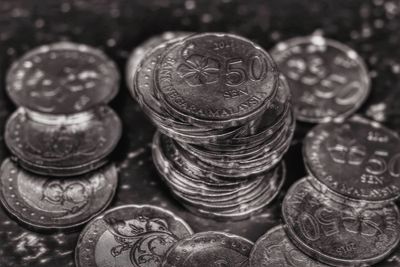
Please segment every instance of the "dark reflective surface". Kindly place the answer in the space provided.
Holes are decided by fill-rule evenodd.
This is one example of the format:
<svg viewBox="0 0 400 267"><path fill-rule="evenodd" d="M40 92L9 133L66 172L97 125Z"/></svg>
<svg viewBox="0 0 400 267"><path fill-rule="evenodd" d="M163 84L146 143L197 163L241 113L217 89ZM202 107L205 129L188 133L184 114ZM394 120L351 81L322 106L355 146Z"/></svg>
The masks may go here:
<svg viewBox="0 0 400 267"><path fill-rule="evenodd" d="M210 0L201 2L172 0L168 1L154 0L121 0L117 1L99 0L44 1L2 0L0 4L0 83L0 125L3 132L5 120L15 108L5 95L4 80L6 70L14 60L28 50L38 45L61 40L80 42L101 48L118 64L120 71L124 70L126 60L132 48L154 34L169 30L200 31L231 31L252 39L269 50L277 42L293 37L310 34L319 30L326 36L344 43L356 50L366 60L372 80L372 92L361 112L369 115L395 129L400 130L399 86L400 82L400 34L399 1L365 0L315 0L299 1L291 0L267 1L261 0L236 2L231 0L217 1ZM272 227L280 223L280 204L283 194L267 209L260 215L247 221L222 223L197 217L185 211L166 189L152 164L150 144L155 129L130 97L122 78L120 93L111 104L123 121L124 131L122 140L113 158L120 168L120 184L113 206L123 204L153 204L168 208L187 221L195 232L209 230L226 231L240 235L254 241ZM78 234L37 234L23 228L9 218L4 211L0 209L0 267L73 266L73 254ZM299 142L309 128L310 124L298 124L297 143L286 156L289 176L284 188L305 175L300 150L301 146ZM400 251L395 255L379 266L400 266ZM1 143L0 155L2 160L9 155Z"/></svg>

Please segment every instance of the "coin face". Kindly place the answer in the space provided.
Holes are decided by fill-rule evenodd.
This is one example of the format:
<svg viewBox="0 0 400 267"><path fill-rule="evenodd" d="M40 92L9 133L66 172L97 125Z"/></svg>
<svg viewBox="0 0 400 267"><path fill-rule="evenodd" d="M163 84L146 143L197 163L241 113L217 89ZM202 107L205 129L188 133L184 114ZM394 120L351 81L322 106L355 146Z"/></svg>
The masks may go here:
<svg viewBox="0 0 400 267"><path fill-rule="evenodd" d="M274 63L268 54L262 49L248 40L234 35L227 34L205 33L188 37L170 47L161 60L155 78L157 88L166 105L173 114L181 119L192 123L206 126L227 127L240 124L253 118L267 107L276 90L278 78L278 73Z"/></svg>
<svg viewBox="0 0 400 267"><path fill-rule="evenodd" d="M380 207L372 207L367 205L359 206L350 204L345 201L339 202L328 197L314 188L307 179L302 179L292 186L285 197L282 206L282 213L286 226L286 232L293 243L306 254L316 257L320 261L335 266L348 266L371 265L385 258L395 249L400 239L400 220L398 208L392 203L387 204Z"/></svg>
<svg viewBox="0 0 400 267"><path fill-rule="evenodd" d="M162 265L164 267L175 267L173 266L185 267L222 266L239 267L248 266L248 258L253 245L250 241L241 237L220 232L204 232L202 233L198 233L192 236L182 240L175 244L167 254Z"/></svg>
<svg viewBox="0 0 400 267"><path fill-rule="evenodd" d="M249 266L252 267L260 267L264 266L267 267L271 266L288 267L328 267L325 264L315 261L303 253L294 246L288 238L284 230L282 224L271 229L264 235L258 239L253 248L250 255Z"/></svg>
<svg viewBox="0 0 400 267"><path fill-rule="evenodd" d="M178 38L189 36L192 33L188 32L173 31L169 31L152 37L147 40L134 49L129 57L126 67L126 80L128 88L132 89L134 75L137 70L137 67L144 57L146 53L159 45L165 42Z"/></svg>
<svg viewBox="0 0 400 267"><path fill-rule="evenodd" d="M7 74L6 80L8 93L10 97L18 106L22 106L34 111L53 114L70 114L88 110L97 105L109 102L117 94L119 83L119 74L115 65L104 53L97 49L85 45L66 42L60 42L39 47L29 52L13 64Z"/></svg>
<svg viewBox="0 0 400 267"><path fill-rule="evenodd" d="M7 158L2 164L0 180L1 188L0 199L4 207L16 218L27 226L37 229L51 230L73 228L87 222L93 217L105 209L111 201L115 193L118 179L115 166L112 164L81 177L71 177L64 179L60 179L52 177L35 175L25 171Z"/></svg>
<svg viewBox="0 0 400 267"><path fill-rule="evenodd" d="M28 112L21 108L16 111L10 118L6 124L5 141L11 151L26 168L36 173L46 175L64 176L81 174L92 170L100 165L105 163L104 159L112 152L118 142L121 135L121 123L118 117L112 109L106 106L100 106L91 112L91 118L83 122L68 124L63 123L59 124L48 125L37 122L29 118Z"/></svg>
<svg viewBox="0 0 400 267"><path fill-rule="evenodd" d="M161 266L162 259L171 246L179 240L188 237L192 234L192 230L184 221L168 211L158 207L147 205L125 205L109 210L88 224L81 234L76 248L75 259L77 267L106 267L110 266L121 267L136 267Z"/></svg>
<svg viewBox="0 0 400 267"><path fill-rule="evenodd" d="M335 119L342 119L354 113L360 106L368 96L370 89L370 83L367 69L363 61L355 51L341 43L318 36L312 36L310 37L296 38L277 44L271 53L281 72L288 78L291 85L295 112L298 120L315 123L325 122Z"/></svg>
<svg viewBox="0 0 400 267"><path fill-rule="evenodd" d="M321 124L310 131L304 141L303 151L306 165L308 170L315 178L334 192L341 195L354 200L379 201L388 201L399 197L400 193L400 140L397 134L382 126L377 123L359 117L355 117L341 123L335 123Z"/></svg>

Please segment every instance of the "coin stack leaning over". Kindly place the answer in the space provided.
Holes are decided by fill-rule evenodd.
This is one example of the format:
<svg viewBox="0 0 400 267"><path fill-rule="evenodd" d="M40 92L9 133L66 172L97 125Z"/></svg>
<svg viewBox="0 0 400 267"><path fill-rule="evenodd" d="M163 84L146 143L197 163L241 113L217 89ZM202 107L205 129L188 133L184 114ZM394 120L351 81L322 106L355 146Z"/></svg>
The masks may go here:
<svg viewBox="0 0 400 267"><path fill-rule="evenodd" d="M106 208L115 194L118 179L116 168L112 163L108 164L108 157L120 139L122 126L119 118L113 110L106 105L117 93L119 84L119 74L115 65L103 52L89 46L67 42L61 42L41 46L30 51L13 64L7 74L7 92L18 108L7 122L5 132L5 141L12 154L11 158L4 161L1 168L0 182L1 186L0 200L9 213L27 226L41 230L73 228L86 222Z"/></svg>
<svg viewBox="0 0 400 267"><path fill-rule="evenodd" d="M129 73L134 71L133 85L130 86L132 95L158 129L153 141L153 158L156 167L175 197L181 201L189 210L202 215L220 219L243 219L260 210L273 200L278 193L285 178L285 165L280 161L289 147L295 125L295 121L291 109L290 90L286 81L279 73L270 55L257 45L246 39L235 35L222 33L204 33L200 34L176 34L176 38L171 38L148 50L135 68L128 68Z"/></svg>
<svg viewBox="0 0 400 267"><path fill-rule="evenodd" d="M303 155L309 176L295 183L288 192L283 202L282 209L286 232L295 245L306 254L322 262L335 266L369 266L382 260L394 250L400 241L400 217L398 207L392 202L400 196L400 139L397 134L377 123L358 116L354 116L341 123L332 122L318 125L309 132L304 142Z"/></svg>

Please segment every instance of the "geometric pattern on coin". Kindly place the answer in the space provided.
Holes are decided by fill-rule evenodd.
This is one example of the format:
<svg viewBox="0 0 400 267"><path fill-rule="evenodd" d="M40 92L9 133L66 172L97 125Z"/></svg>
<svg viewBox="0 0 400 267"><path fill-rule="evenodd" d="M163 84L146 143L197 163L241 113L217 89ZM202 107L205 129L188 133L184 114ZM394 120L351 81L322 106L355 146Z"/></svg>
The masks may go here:
<svg viewBox="0 0 400 267"><path fill-rule="evenodd" d="M7 90L10 97L16 104L37 112L55 114L69 114L76 113L88 110L98 105L107 103L117 94L119 83L119 74L116 65L101 51L95 48L84 45L67 42L60 42L52 44L41 46L29 52L13 64L7 74Z"/></svg>
<svg viewBox="0 0 400 267"><path fill-rule="evenodd" d="M70 177L66 179L38 176L25 171L8 158L3 163L1 169L0 186L1 184L0 199L3 205L10 214L29 228L44 230L52 230L71 229L87 222L106 208L111 201L116 191L118 179L115 166L111 164L81 177Z"/></svg>
<svg viewBox="0 0 400 267"><path fill-rule="evenodd" d="M179 240L187 237L193 234L191 228L181 219L172 213L164 209L149 205L126 205L117 207L107 211L90 222L81 233L76 249L75 260L77 267L136 267L161 266L162 259L171 246Z"/></svg>
<svg viewBox="0 0 400 267"><path fill-rule="evenodd" d="M99 106L91 112L91 118L84 122L72 123L73 124L63 123L50 125L37 122L29 118L28 113L22 108L18 109L9 119L6 126L5 137L5 141L8 147L11 151L26 168L38 174L60 176L77 175L85 173L105 163L104 159L110 154L117 144L121 136L122 128L120 120L113 110L107 106Z"/></svg>
<svg viewBox="0 0 400 267"><path fill-rule="evenodd" d="M166 107L175 116L190 123L202 125L207 127L214 126L220 128L234 126L250 121L267 107L272 97L275 93L278 81L278 72L274 62L267 52L247 39L230 34L204 33L190 36L168 48L160 62L155 79L155 83Z"/></svg>
<svg viewBox="0 0 400 267"><path fill-rule="evenodd" d="M332 123L322 124L317 126L309 132L304 141L303 153L307 169L311 175L336 194L357 201L383 202L394 200L400 196L400 139L396 133L374 122L358 117L354 117L341 123Z"/></svg>
<svg viewBox="0 0 400 267"><path fill-rule="evenodd" d="M216 266L243 267L248 266L250 252L253 246L252 242L242 237L230 234L219 232L202 232L182 240L175 244L167 254L162 265L164 267L193 267Z"/></svg>
<svg viewBox="0 0 400 267"><path fill-rule="evenodd" d="M342 119L354 113L368 97L370 90L370 82L367 69L361 57L353 50L345 45L321 36L306 37L294 38L277 44L271 53L280 70L288 79L292 89L294 109L298 120L307 122L316 123L326 122L335 119Z"/></svg>
<svg viewBox="0 0 400 267"><path fill-rule="evenodd" d="M316 261L304 254L293 245L286 235L282 225L280 225L271 229L264 235L257 240L250 255L249 266L252 267L270 266L283 267L327 267L327 265Z"/></svg>
<svg viewBox="0 0 400 267"><path fill-rule="evenodd" d="M282 213L286 232L291 241L302 251L311 257L315 257L319 261L335 266L348 266L371 265L384 259L396 248L400 239L400 219L398 207L391 203L378 207L365 205L356 206L344 200L340 202L333 200L314 188L307 179L303 178L291 187L285 197L282 206Z"/></svg>

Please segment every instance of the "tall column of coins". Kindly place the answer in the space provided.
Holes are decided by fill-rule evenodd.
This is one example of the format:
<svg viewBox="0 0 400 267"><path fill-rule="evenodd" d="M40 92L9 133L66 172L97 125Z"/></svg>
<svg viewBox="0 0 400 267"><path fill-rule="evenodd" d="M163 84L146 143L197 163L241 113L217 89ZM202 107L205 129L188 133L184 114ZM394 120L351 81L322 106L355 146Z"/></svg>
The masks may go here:
<svg viewBox="0 0 400 267"><path fill-rule="evenodd" d="M154 38L150 46L138 48L142 53L133 53L128 66L128 77L132 95L158 129L153 141L153 159L157 169L175 197L190 210L202 215L220 219L243 219L260 210L271 202L278 193L285 179L285 167L281 160L288 148L293 134L295 123L291 108L291 96L288 84L278 71L270 55L257 45L246 39L235 35L214 33L193 34L183 33L170 33L168 40L162 37Z"/></svg>
<svg viewBox="0 0 400 267"><path fill-rule="evenodd" d="M112 109L106 105L117 93L120 79L116 66L103 52L89 46L67 42L61 42L35 48L27 53L12 65L7 75L7 92L18 108L7 121L5 132L5 142L12 154L11 158L4 161L1 168L0 182L1 186L0 199L7 211L26 226L41 230L73 228L88 221L107 207L115 194L118 179L116 168L112 163L108 164L108 157L118 142L122 129L120 119Z"/></svg>

